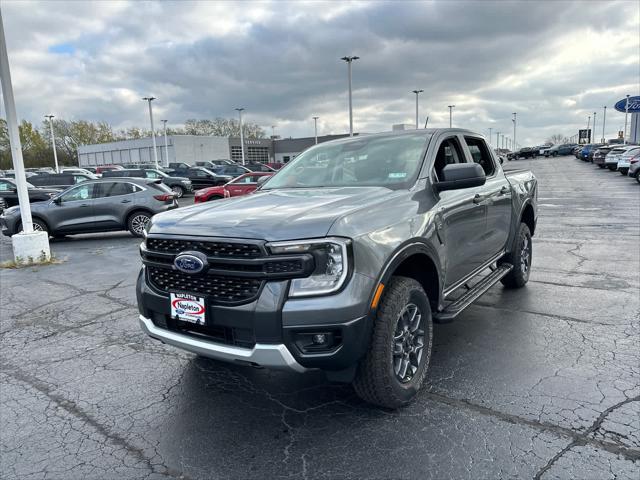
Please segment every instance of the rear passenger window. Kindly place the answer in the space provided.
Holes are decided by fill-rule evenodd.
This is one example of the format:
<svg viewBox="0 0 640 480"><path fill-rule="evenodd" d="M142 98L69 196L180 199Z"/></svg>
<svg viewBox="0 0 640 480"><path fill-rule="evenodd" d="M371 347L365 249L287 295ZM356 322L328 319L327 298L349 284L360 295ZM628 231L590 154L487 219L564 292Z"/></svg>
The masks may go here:
<svg viewBox="0 0 640 480"><path fill-rule="evenodd" d="M103 192L105 197L110 197L130 194L135 192L134 186L131 183L113 183L103 184Z"/></svg>
<svg viewBox="0 0 640 480"><path fill-rule="evenodd" d="M465 142L466 142L474 162L480 165L483 169L486 176L490 176L494 174L495 170L495 166L493 160L485 142L483 140L471 137L465 137Z"/></svg>

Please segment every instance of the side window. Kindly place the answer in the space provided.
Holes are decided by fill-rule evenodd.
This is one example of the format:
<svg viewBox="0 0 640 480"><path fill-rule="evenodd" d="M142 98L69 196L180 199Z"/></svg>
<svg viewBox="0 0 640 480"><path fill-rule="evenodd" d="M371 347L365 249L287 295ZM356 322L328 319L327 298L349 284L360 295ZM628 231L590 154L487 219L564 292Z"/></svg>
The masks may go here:
<svg viewBox="0 0 640 480"><path fill-rule="evenodd" d="M460 163L465 163L465 159L459 142L456 137L452 137L444 140L441 144L438 150L434 164L435 172L439 180L442 180L442 170L446 165Z"/></svg>
<svg viewBox="0 0 640 480"><path fill-rule="evenodd" d="M94 192L95 184L89 184L85 185L80 185L72 188L62 195L61 199L63 202L88 200L94 198Z"/></svg>
<svg viewBox="0 0 640 480"><path fill-rule="evenodd" d="M13 185L8 182L2 181L0 181L0 191L9 191L13 189Z"/></svg>
<svg viewBox="0 0 640 480"><path fill-rule="evenodd" d="M151 170L146 170L145 173L146 178L155 179L160 178L160 175L157 173Z"/></svg>
<svg viewBox="0 0 640 480"><path fill-rule="evenodd" d="M135 192L134 186L132 184L124 182L111 183L103 184L103 197L111 197L130 194Z"/></svg>
<svg viewBox="0 0 640 480"><path fill-rule="evenodd" d="M81 175L73 175L74 181L75 184L80 183L88 179L85 176Z"/></svg>
<svg viewBox="0 0 640 480"><path fill-rule="evenodd" d="M490 176L494 174L495 170L495 165L492 157L484 141L481 139L470 137L465 137L465 141L471 154L473 161L482 167L486 176Z"/></svg>

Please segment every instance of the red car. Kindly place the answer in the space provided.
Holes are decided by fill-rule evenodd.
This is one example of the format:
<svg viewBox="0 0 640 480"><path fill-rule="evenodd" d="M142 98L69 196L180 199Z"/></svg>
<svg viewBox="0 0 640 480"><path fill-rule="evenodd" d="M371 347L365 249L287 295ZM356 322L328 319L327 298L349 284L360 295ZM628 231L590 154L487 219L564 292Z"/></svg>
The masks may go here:
<svg viewBox="0 0 640 480"><path fill-rule="evenodd" d="M272 176L274 172L250 172L242 175L236 178L224 185L205 188L196 191L195 196L194 203L202 203L208 201L238 196L246 195L256 190L259 178Z"/></svg>

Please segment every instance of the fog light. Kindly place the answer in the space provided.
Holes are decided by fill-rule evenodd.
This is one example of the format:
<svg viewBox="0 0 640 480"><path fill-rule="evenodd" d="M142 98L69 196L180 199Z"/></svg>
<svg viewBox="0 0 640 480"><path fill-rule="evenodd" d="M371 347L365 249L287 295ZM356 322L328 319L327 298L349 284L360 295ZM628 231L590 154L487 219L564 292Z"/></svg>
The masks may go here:
<svg viewBox="0 0 640 480"><path fill-rule="evenodd" d="M317 346L323 345L327 343L327 335L325 334L314 334L312 337L312 341L314 345L319 345Z"/></svg>

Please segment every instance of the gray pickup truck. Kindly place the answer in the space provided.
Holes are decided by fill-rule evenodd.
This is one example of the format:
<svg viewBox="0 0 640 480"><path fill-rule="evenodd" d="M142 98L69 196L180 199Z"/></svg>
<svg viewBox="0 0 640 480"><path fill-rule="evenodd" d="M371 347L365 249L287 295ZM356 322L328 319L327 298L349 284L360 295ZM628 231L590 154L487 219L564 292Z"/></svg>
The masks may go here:
<svg viewBox="0 0 640 480"><path fill-rule="evenodd" d="M506 288L524 287L530 275L533 236L536 226L537 180L529 170L505 172L481 135L461 129L427 129L407 132L362 136L324 143L308 149L267 180L255 194L180 209L153 216L140 249L143 265L137 285L141 329L153 338L205 357L243 364L296 371L324 370L331 381L352 382L358 395L370 403L393 409L411 402L425 379L432 350L433 322L448 322L500 280Z"/></svg>

